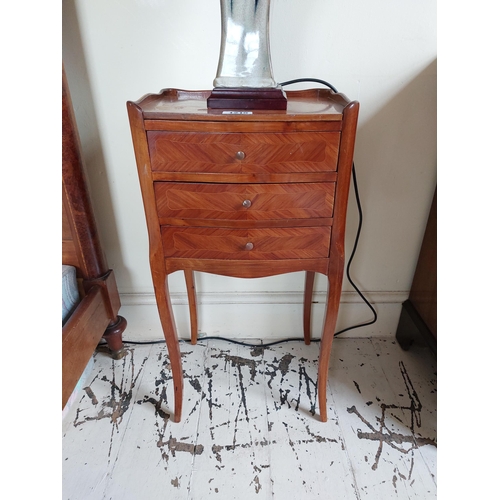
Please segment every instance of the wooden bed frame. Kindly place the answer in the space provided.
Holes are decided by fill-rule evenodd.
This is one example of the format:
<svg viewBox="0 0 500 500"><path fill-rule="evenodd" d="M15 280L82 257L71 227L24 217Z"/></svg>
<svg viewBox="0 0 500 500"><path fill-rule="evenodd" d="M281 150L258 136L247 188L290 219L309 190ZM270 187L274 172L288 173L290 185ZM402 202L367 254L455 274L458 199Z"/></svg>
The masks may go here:
<svg viewBox="0 0 500 500"><path fill-rule="evenodd" d="M80 296L80 302L62 328L62 405L63 409L101 339L105 339L114 359L119 359L125 355L122 340L122 334L127 324L125 319L117 314L121 305L113 270L109 269L98 236L96 223L91 203L84 170L79 137L65 72L63 67L62 74L62 264L74 266L76 270Z"/></svg>

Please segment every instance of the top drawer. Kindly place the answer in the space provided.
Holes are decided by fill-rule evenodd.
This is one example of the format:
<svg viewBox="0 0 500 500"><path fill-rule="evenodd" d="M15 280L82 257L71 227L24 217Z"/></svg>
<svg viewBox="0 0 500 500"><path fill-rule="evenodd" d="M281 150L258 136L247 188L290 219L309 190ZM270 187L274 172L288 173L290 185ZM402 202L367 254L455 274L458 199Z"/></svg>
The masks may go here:
<svg viewBox="0 0 500 500"><path fill-rule="evenodd" d="M152 172L163 172L208 173L237 173L241 174L264 173L303 173L336 171L340 137L340 132L253 133L216 133L182 132L148 131L148 141Z"/></svg>

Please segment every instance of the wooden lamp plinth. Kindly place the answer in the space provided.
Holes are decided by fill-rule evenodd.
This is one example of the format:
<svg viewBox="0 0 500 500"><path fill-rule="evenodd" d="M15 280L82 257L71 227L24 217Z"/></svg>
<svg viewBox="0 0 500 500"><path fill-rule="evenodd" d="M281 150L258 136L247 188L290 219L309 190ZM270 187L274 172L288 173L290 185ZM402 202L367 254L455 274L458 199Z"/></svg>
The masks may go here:
<svg viewBox="0 0 500 500"><path fill-rule="evenodd" d="M286 95L281 87L271 88L242 88L215 87L207 100L207 106L209 109L246 110L287 110L287 100Z"/></svg>

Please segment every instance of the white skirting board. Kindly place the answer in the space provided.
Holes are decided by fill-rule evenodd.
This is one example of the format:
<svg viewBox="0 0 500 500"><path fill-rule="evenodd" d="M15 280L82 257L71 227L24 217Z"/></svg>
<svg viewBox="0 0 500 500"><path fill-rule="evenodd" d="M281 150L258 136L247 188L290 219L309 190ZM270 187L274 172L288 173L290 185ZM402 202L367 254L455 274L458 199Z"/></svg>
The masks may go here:
<svg viewBox="0 0 500 500"><path fill-rule="evenodd" d="M218 336L236 339L280 339L292 337L301 337L303 333L303 292L249 292L245 293L200 293L197 297L198 319L198 333L200 337L209 336ZM154 293L130 294L121 293L122 307L119 314L126 318L128 326L124 334L124 340L137 341L160 340L164 338L160 323ZM409 292L366 292L365 296L377 311L378 319L374 324L348 331L342 336L351 338L368 337L391 337L395 335L403 301L407 299ZM356 292L344 292L342 296L336 332L357 324L369 322L373 319L373 313ZM189 312L186 293L174 293L171 297L179 337L185 339L190 337ZM313 294L312 321L312 337L320 338L325 310L325 291Z"/></svg>

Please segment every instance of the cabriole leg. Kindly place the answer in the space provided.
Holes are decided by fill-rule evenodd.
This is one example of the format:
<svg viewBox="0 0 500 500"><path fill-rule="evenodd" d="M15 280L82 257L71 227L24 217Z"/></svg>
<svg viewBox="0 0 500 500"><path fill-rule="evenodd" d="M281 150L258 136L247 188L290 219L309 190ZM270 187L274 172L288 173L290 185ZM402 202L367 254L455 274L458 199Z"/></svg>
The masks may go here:
<svg viewBox="0 0 500 500"><path fill-rule="evenodd" d="M153 272L153 279L159 314L167 346L172 372L174 388L174 422L180 422L182 410L183 384L183 376L179 343L173 314L168 286L168 281L166 273L161 273Z"/></svg>
<svg viewBox="0 0 500 500"><path fill-rule="evenodd" d="M321 342L318 373L318 398L319 402L320 418L322 422L327 422L327 411L326 392L329 370L329 364L332 345L338 314L341 290L342 276L338 277L335 273L328 276L328 290L325 319Z"/></svg>
<svg viewBox="0 0 500 500"><path fill-rule="evenodd" d="M189 308L190 319L191 339L191 344L194 345L197 343L197 334L198 330L197 321L197 313L196 292L194 278L194 272L191 270L184 270L185 280L186 280L187 292Z"/></svg>
<svg viewBox="0 0 500 500"><path fill-rule="evenodd" d="M306 345L309 345L311 340L311 318L312 298L314 281L315 277L315 273L310 271L306 271L305 276L304 308L303 313L303 322L304 340Z"/></svg>

